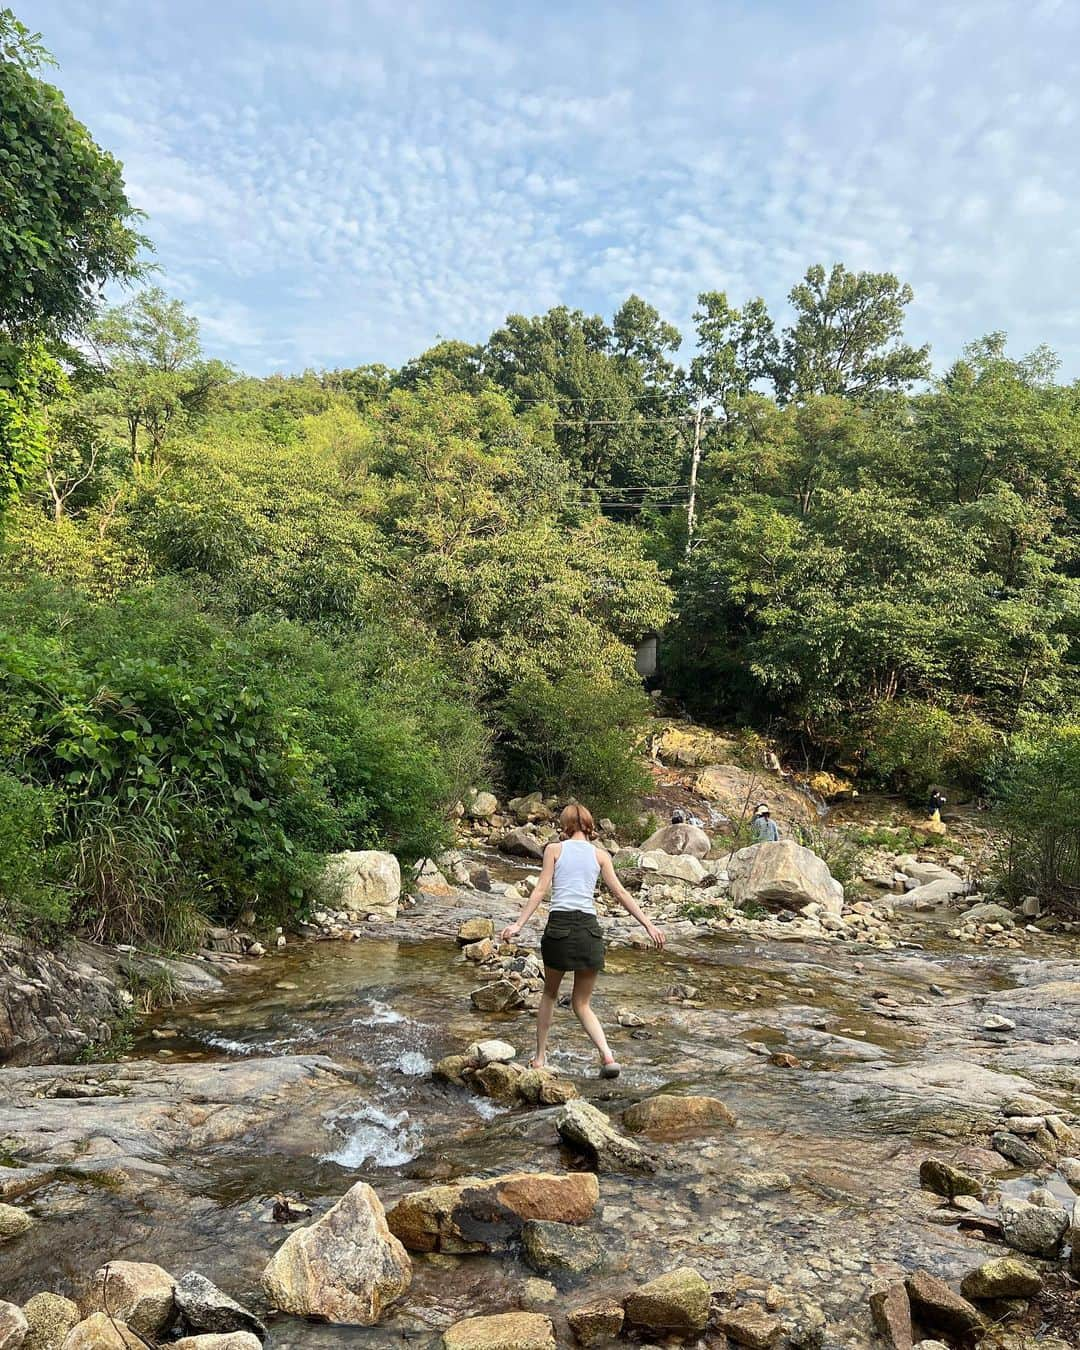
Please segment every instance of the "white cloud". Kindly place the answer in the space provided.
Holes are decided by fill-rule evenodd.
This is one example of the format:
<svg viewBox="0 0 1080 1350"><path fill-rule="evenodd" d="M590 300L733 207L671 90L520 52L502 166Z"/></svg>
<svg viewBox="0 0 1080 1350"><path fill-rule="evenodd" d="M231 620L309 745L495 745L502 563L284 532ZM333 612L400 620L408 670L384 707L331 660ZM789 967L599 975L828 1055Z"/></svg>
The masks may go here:
<svg viewBox="0 0 1080 1350"><path fill-rule="evenodd" d="M23 0L22 18L44 32L64 64L58 81L95 135L124 161L133 198L146 210L165 274L201 316L207 342L250 369L404 359L439 335L480 339L511 310L535 311L559 301L609 313L632 288L662 307L685 331L699 291L727 287L735 300L762 293L775 308L811 261L897 270L916 290L909 335L932 340L940 363L983 330L1007 328L1020 348L1045 340L1063 350L1066 374L1080 374L1080 334L1060 298L1080 290L1080 257L1073 248L1080 182L1073 144L1080 101L1080 12L1055 0L1029 4L1019 25L1012 0L961 0L944 8L905 0L869 0L861 6L692 0L675 8L604 0L567 17L524 6L448 8L430 0L314 0L300 29L290 0L192 0L181 12L163 0L102 0L71 30L66 0Z"/></svg>

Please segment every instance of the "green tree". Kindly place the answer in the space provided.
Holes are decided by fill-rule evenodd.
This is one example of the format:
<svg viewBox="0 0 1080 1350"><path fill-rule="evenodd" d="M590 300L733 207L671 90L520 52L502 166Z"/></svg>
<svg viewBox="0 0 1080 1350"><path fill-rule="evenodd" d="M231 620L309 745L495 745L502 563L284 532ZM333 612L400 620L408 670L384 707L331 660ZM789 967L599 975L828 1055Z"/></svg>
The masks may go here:
<svg viewBox="0 0 1080 1350"><path fill-rule="evenodd" d="M16 342L73 331L86 319L106 281L131 279L138 274L137 254L147 241L132 227L138 215L126 197L119 163L93 141L86 128L74 118L61 93L34 74L49 58L35 36L19 23L9 9L0 12L0 155L4 168L0 176L0 331Z"/></svg>
<svg viewBox="0 0 1080 1350"><path fill-rule="evenodd" d="M823 265L809 267L804 280L793 288L788 297L795 311L795 323L784 329L772 376L781 401L801 400L816 395L832 395L866 402L887 393L902 392L929 375L928 347L915 348L902 341L904 311L913 298L911 288L889 273L851 272L837 262L827 274Z"/></svg>
<svg viewBox="0 0 1080 1350"><path fill-rule="evenodd" d="M132 464L139 465L145 440L149 465L156 465L167 436L176 425L191 421L206 410L215 389L232 379L232 372L224 363L202 357L197 319L187 313L180 301L168 298L162 290L154 286L125 304L107 311L91 323L89 333L102 370L105 408L122 418L127 428Z"/></svg>

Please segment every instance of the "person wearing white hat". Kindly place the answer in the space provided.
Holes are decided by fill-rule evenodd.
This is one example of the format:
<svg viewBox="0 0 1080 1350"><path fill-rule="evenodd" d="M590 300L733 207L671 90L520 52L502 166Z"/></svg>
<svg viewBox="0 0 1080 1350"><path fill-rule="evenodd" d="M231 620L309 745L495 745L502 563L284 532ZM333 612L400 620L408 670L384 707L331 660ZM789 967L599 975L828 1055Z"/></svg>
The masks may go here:
<svg viewBox="0 0 1080 1350"><path fill-rule="evenodd" d="M758 804L751 827L752 832L756 842L777 842L780 838L778 827L771 817L770 808L767 803L763 802Z"/></svg>

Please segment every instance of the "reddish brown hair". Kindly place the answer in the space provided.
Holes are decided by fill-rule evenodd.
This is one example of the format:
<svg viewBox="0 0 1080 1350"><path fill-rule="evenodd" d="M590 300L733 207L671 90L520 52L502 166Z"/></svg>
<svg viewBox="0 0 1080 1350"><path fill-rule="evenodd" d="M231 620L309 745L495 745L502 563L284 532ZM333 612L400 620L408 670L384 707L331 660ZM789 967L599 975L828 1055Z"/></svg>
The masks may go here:
<svg viewBox="0 0 1080 1350"><path fill-rule="evenodd" d="M572 803L563 809L559 817L561 831L567 838L578 832L583 832L590 840L595 837L596 829L593 817L587 807L577 803Z"/></svg>

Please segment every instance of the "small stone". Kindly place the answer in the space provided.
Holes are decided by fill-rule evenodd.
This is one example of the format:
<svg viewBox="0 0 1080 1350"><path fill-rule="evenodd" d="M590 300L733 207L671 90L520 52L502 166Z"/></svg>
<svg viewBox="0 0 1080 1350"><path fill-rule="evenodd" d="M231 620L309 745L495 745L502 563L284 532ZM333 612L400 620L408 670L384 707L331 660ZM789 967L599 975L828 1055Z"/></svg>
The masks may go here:
<svg viewBox="0 0 1080 1350"><path fill-rule="evenodd" d="M661 1093L634 1104L623 1113L623 1125L633 1133L645 1133L659 1135L672 1135L693 1131L695 1135L708 1132L718 1127L730 1128L736 1124L736 1117L721 1100L706 1096L680 1096L673 1094Z"/></svg>
<svg viewBox="0 0 1080 1350"><path fill-rule="evenodd" d="M600 1265L603 1259L603 1251L597 1238L587 1230L554 1222L533 1220L525 1223L521 1231L522 1251L527 1264L541 1275L581 1276Z"/></svg>
<svg viewBox="0 0 1080 1350"><path fill-rule="evenodd" d="M465 921L460 927L457 934L457 941L459 945L463 946L483 940L493 938L495 931L494 921L490 918L484 917L478 917Z"/></svg>
<svg viewBox="0 0 1080 1350"><path fill-rule="evenodd" d="M32 1227L34 1221L31 1215L16 1206L0 1202L0 1243L6 1242L24 1234Z"/></svg>
<svg viewBox="0 0 1080 1350"><path fill-rule="evenodd" d="M988 1031L1009 1032L1016 1030L1016 1023L1009 1019L998 1015L992 1015L983 1020L982 1025L983 1029Z"/></svg>
<svg viewBox="0 0 1080 1350"><path fill-rule="evenodd" d="M974 1306L954 1291L941 1279L924 1270L919 1270L909 1276L905 1282L913 1313L921 1321L934 1328L962 1335L981 1330L983 1326L983 1317Z"/></svg>
<svg viewBox="0 0 1080 1350"><path fill-rule="evenodd" d="M801 1061L793 1054L789 1052L773 1052L768 1057L769 1063L781 1068L792 1069L797 1069L802 1067Z"/></svg>
<svg viewBox="0 0 1080 1350"><path fill-rule="evenodd" d="M227 1333L211 1333L185 1337L169 1344L169 1350L260 1350L261 1342L253 1333L244 1331L235 1331Z"/></svg>
<svg viewBox="0 0 1080 1350"><path fill-rule="evenodd" d="M473 1007L480 1011L495 1012L507 1011L521 1005L522 995L519 987L507 980L501 979L479 987L471 993L470 997Z"/></svg>
<svg viewBox="0 0 1080 1350"><path fill-rule="evenodd" d="M515 1059L517 1053L515 1047L504 1041L493 1039L473 1043L468 1047L465 1053L468 1058L480 1067L495 1063L509 1063Z"/></svg>
<svg viewBox="0 0 1080 1350"><path fill-rule="evenodd" d="M24 1344L29 1329L27 1320L21 1308L10 1302L0 1301L0 1350L18 1350Z"/></svg>
<svg viewBox="0 0 1080 1350"><path fill-rule="evenodd" d="M884 1289L875 1291L870 1295L869 1304L874 1325L888 1350L912 1350L913 1340L910 1304L906 1288L902 1283L897 1282Z"/></svg>
<svg viewBox="0 0 1080 1350"><path fill-rule="evenodd" d="M553 1325L550 1318L540 1313L528 1312L511 1312L501 1314L468 1318L450 1327L443 1335L444 1350L556 1350Z"/></svg>
<svg viewBox="0 0 1080 1350"><path fill-rule="evenodd" d="M296 991L299 987L296 983L289 981L279 981L274 984L274 989L281 991Z"/></svg>
<svg viewBox="0 0 1080 1350"><path fill-rule="evenodd" d="M556 1118L556 1129L565 1142L586 1156L600 1172L654 1172L657 1164L637 1143L618 1133L605 1115L595 1107L579 1098L564 1105Z"/></svg>
<svg viewBox="0 0 1080 1350"><path fill-rule="evenodd" d="M947 1162L936 1158L926 1158L921 1165L919 1175L920 1183L923 1187L950 1200L958 1196L982 1196L983 1188L978 1179Z"/></svg>
<svg viewBox="0 0 1080 1350"><path fill-rule="evenodd" d="M717 1326L737 1345L747 1347L751 1350L770 1350L777 1342L782 1332L781 1320L760 1306L747 1305L739 1308L721 1310L716 1319Z"/></svg>
<svg viewBox="0 0 1080 1350"><path fill-rule="evenodd" d="M652 1280L631 1293L624 1301L625 1318L633 1325L652 1332L700 1333L708 1322L711 1300L711 1288L698 1272L690 1267L683 1267Z"/></svg>
<svg viewBox="0 0 1080 1350"><path fill-rule="evenodd" d="M175 1286L175 1302L182 1329L188 1333L209 1333L220 1335L243 1332L254 1335L260 1342L267 1337L266 1327L255 1315L220 1290L207 1278L196 1272L189 1272Z"/></svg>
<svg viewBox="0 0 1080 1350"><path fill-rule="evenodd" d="M637 1028L645 1025L644 1019L636 1013L626 1008L619 1008L616 1013L616 1017L619 1025L628 1028Z"/></svg>
<svg viewBox="0 0 1080 1350"><path fill-rule="evenodd" d="M622 1329L625 1316L622 1305L613 1299L601 1299L572 1311L568 1314L567 1321L579 1345L589 1347L603 1343L618 1336Z"/></svg>
<svg viewBox="0 0 1080 1350"><path fill-rule="evenodd" d="M1043 1285L1042 1277L1034 1268L1015 1258L1002 1257L988 1261L966 1275L961 1283L961 1291L968 1299L993 1299L1030 1298L1039 1292Z"/></svg>
<svg viewBox="0 0 1080 1350"><path fill-rule="evenodd" d="M1046 1160L1038 1150L1018 1137L1006 1131L997 1131L991 1137L991 1146L1006 1159L1023 1168L1036 1169L1043 1166Z"/></svg>
<svg viewBox="0 0 1080 1350"><path fill-rule="evenodd" d="M132 1331L124 1322L109 1316L102 1312L97 1312L80 1322L71 1330L63 1343L63 1350L145 1350L146 1342Z"/></svg>

